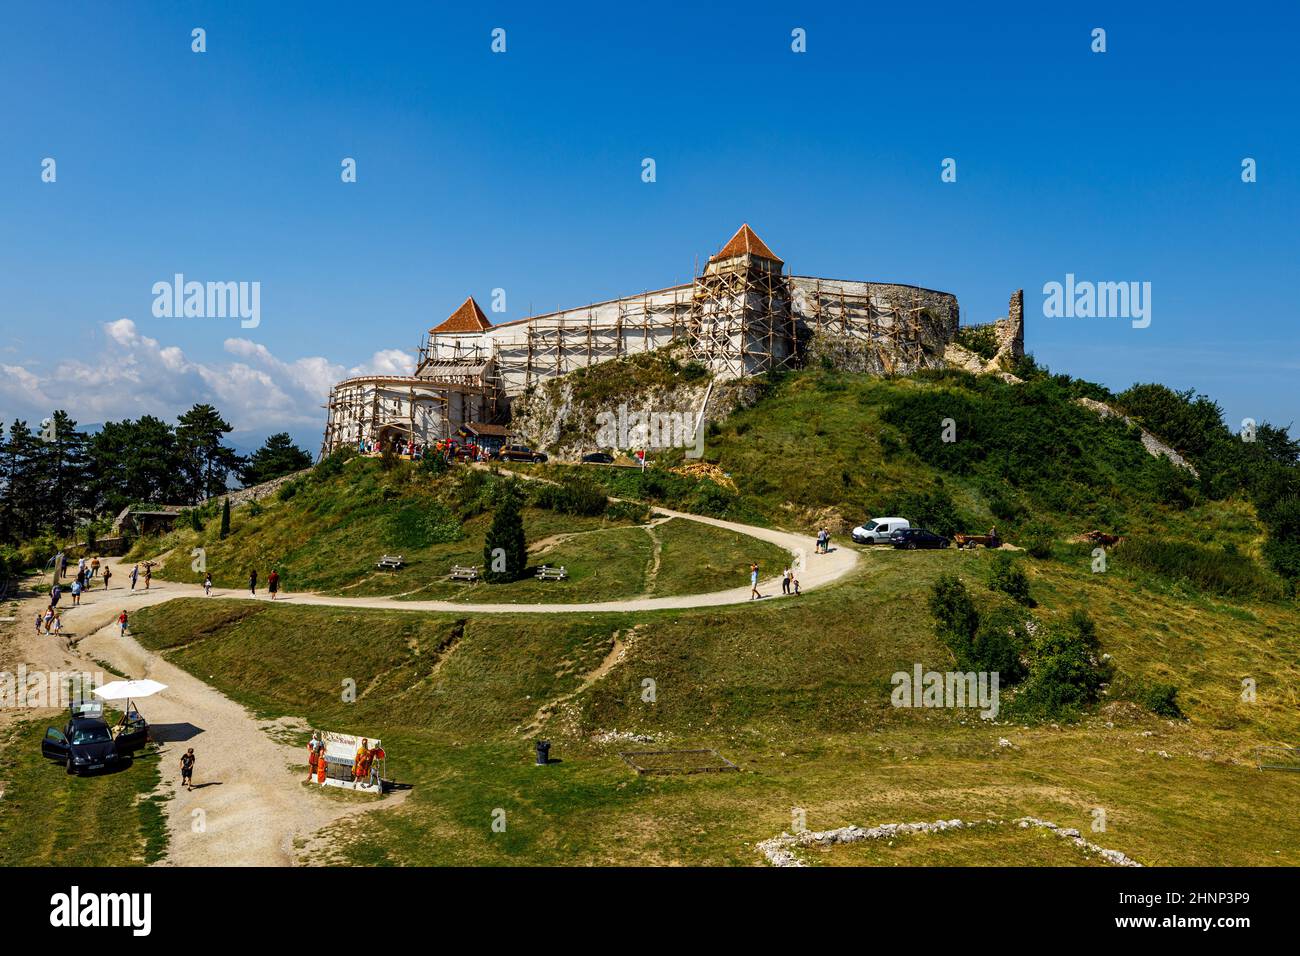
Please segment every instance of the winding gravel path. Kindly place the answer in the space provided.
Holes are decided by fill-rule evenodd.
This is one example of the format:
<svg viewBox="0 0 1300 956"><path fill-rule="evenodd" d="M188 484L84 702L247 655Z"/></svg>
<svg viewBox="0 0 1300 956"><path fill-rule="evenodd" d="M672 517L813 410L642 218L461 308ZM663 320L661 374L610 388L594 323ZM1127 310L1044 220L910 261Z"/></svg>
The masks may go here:
<svg viewBox="0 0 1300 956"><path fill-rule="evenodd" d="M48 601L41 593L21 601L6 644L4 670L26 661L28 668L101 671L100 661L131 678L153 678L169 687L140 706L162 739L163 792L174 798L166 804L170 837L167 864L191 866L292 865L298 860L298 847L330 822L349 814L398 805L406 795L404 791L373 803L335 800L301 785L301 776L289 766L305 762L305 754L276 740L276 727L260 720L207 684L117 632L116 613L203 593L199 585L155 580L150 591L127 589L129 565L114 565L113 589L87 591L80 607L70 608L68 599L61 601L66 638L33 635L32 618ZM743 604L750 600L747 580L735 589L701 594L569 604L468 603L282 593L279 603L457 613L562 614L608 611L646 611ZM859 561L856 551L842 548L816 555L813 540L802 535L656 508L656 513L707 524L767 541L788 551L803 565L798 577L803 591L825 586L847 575ZM180 790L178 762L187 746L196 750L195 792ZM779 577L759 582L766 602L781 597ZM265 593L254 598L244 590L214 590L213 597L268 601Z"/></svg>

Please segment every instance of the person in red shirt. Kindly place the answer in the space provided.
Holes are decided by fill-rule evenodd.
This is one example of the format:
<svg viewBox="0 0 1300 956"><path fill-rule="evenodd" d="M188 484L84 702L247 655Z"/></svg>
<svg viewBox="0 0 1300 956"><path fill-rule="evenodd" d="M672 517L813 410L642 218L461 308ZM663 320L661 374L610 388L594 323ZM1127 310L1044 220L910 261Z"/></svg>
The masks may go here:
<svg viewBox="0 0 1300 956"><path fill-rule="evenodd" d="M280 578L277 571L273 569L268 577L268 586L272 600L275 600L279 589L279 584Z"/></svg>

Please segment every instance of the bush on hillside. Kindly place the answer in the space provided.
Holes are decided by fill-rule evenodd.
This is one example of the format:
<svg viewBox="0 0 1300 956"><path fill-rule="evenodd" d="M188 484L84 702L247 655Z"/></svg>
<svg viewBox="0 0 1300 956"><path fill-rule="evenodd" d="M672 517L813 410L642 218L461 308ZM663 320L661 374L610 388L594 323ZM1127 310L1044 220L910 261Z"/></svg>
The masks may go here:
<svg viewBox="0 0 1300 956"><path fill-rule="evenodd" d="M995 554L988 584L990 590L1002 592L1021 605L1032 608L1037 604L1031 596L1028 578L1021 564L1008 553Z"/></svg>
<svg viewBox="0 0 1300 956"><path fill-rule="evenodd" d="M979 625L979 614L964 583L955 575L942 573L936 580L931 590L929 609L935 620L936 634L948 645L968 643L973 639Z"/></svg>
<svg viewBox="0 0 1300 956"><path fill-rule="evenodd" d="M1005 686L1017 683L1026 675L1022 658L1029 644L1025 612L1013 606L1000 606L980 615L978 627L971 641L957 656L958 664L963 670L981 672L998 673L1000 685Z"/></svg>
<svg viewBox="0 0 1300 956"><path fill-rule="evenodd" d="M997 338L994 329L986 324L979 326L963 326L959 328L955 340L957 344L979 356L986 361L991 360L996 355L998 348Z"/></svg>
<svg viewBox="0 0 1300 956"><path fill-rule="evenodd" d="M1039 559L1050 559L1054 553L1054 529L1044 521L1035 521L1026 525L1020 535L1023 546L1032 557Z"/></svg>
<svg viewBox="0 0 1300 956"><path fill-rule="evenodd" d="M594 517L604 514L608 503L604 490L587 478L579 475L565 475L558 484L537 483L531 500L535 506L570 515Z"/></svg>
<svg viewBox="0 0 1300 956"><path fill-rule="evenodd" d="M1010 711L1014 716L1044 719L1070 719L1078 716L1082 709L1096 702L1112 673L1111 665L1102 656L1093 621L1085 612L1076 610L1066 620L1041 623L1030 649L1028 674L1012 700Z"/></svg>
<svg viewBox="0 0 1300 956"><path fill-rule="evenodd" d="M1171 719L1184 719L1184 715L1177 701L1178 688L1171 684L1121 676L1111 685L1108 694L1111 698L1131 701L1159 716Z"/></svg>

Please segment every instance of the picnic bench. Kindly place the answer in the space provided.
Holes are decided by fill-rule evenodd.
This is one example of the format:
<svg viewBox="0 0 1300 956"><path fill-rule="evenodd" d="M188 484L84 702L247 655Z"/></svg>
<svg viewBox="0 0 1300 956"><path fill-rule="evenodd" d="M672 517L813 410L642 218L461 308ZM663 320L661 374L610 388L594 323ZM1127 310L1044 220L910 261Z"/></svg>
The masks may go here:
<svg viewBox="0 0 1300 956"><path fill-rule="evenodd" d="M462 580L472 582L477 581L479 576L477 566L466 566L452 565L449 575L449 578L453 580Z"/></svg>
<svg viewBox="0 0 1300 956"><path fill-rule="evenodd" d="M404 563L402 555L392 555L384 554L377 563L376 568L383 570L397 570L403 567Z"/></svg>
<svg viewBox="0 0 1300 956"><path fill-rule="evenodd" d="M564 566L554 567L543 565L537 569L535 576L537 580L563 580L567 579L567 571Z"/></svg>

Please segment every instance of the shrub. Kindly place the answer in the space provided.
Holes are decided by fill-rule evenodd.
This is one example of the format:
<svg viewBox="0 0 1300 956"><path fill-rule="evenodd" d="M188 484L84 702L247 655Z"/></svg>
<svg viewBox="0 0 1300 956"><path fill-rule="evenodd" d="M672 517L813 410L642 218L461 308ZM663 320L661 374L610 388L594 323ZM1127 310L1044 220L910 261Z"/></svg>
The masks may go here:
<svg viewBox="0 0 1300 956"><path fill-rule="evenodd" d="M955 575L943 574L934 582L929 600L929 608L935 620L936 634L948 645L969 643L974 637L979 625L979 615L965 585Z"/></svg>
<svg viewBox="0 0 1300 956"><path fill-rule="evenodd" d="M1036 603L1030 593L1030 587L1027 575L1019 563L1008 552L995 555L988 585L990 590L1003 592L1018 603L1027 607L1034 607Z"/></svg>
<svg viewBox="0 0 1300 956"><path fill-rule="evenodd" d="M606 516L612 521L627 521L638 524L644 523L650 519L651 507L639 502L621 500L609 502L606 511Z"/></svg>
<svg viewBox="0 0 1300 956"><path fill-rule="evenodd" d="M1052 557L1054 553L1054 529L1044 521L1035 521L1026 525L1023 530L1021 536L1025 549L1032 557L1040 559L1047 559Z"/></svg>
<svg viewBox="0 0 1300 956"><path fill-rule="evenodd" d="M540 484L533 496L533 502L536 506L571 515L594 517L605 513L608 503L604 490L590 480L580 476L569 475L564 477L559 484Z"/></svg>
<svg viewBox="0 0 1300 956"><path fill-rule="evenodd" d="M964 326L959 328L956 337L956 343L974 353L986 361L990 360L996 355L998 348L997 338L994 329L986 324L979 326Z"/></svg>
<svg viewBox="0 0 1300 956"><path fill-rule="evenodd" d="M1176 699L1178 691L1175 685L1141 679L1123 677L1117 680L1110 690L1110 696L1119 699L1132 701L1159 716L1172 719L1185 719Z"/></svg>
<svg viewBox="0 0 1300 956"><path fill-rule="evenodd" d="M300 480L293 480L281 485L277 492L277 499L281 502L291 500L300 491L302 486Z"/></svg>
<svg viewBox="0 0 1300 956"><path fill-rule="evenodd" d="M1077 717L1081 709L1096 702L1111 673L1111 666L1102 658L1094 624L1086 613L1076 610L1066 620L1041 624L1032 645L1028 674L1012 701L1012 713L1019 716L1053 719Z"/></svg>
<svg viewBox="0 0 1300 956"><path fill-rule="evenodd" d="M1014 607L1000 606L980 616L978 628L964 655L958 655L958 664L963 670L999 673L999 684L1004 685L1016 684L1024 677L1025 669L1022 659L1029 642L1024 612Z"/></svg>
<svg viewBox="0 0 1300 956"><path fill-rule="evenodd" d="M420 461L419 470L421 474L427 477L437 477L446 473L450 468L450 462L441 451L428 451Z"/></svg>

